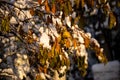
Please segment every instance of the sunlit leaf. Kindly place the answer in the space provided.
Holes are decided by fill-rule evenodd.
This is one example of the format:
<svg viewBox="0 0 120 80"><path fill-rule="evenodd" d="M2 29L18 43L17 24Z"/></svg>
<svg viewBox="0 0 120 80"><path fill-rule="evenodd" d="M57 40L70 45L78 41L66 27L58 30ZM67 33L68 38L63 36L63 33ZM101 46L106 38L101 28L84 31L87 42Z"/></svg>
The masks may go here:
<svg viewBox="0 0 120 80"><path fill-rule="evenodd" d="M66 30L64 31L62 36L65 38L70 38L71 37L70 33Z"/></svg>

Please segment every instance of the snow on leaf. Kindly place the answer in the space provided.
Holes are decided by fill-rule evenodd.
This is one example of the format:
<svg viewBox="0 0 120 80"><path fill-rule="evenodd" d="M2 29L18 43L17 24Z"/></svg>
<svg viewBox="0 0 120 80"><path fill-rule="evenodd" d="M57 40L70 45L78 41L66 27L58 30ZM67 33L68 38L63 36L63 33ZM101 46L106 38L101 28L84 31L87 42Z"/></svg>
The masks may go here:
<svg viewBox="0 0 120 80"><path fill-rule="evenodd" d="M44 47L50 48L49 42L50 40L49 36L45 33L42 33L41 37L40 38L40 44L43 44L43 48Z"/></svg>
<svg viewBox="0 0 120 80"><path fill-rule="evenodd" d="M66 18L65 16L65 21L68 27L71 27L71 19L70 18L72 17L68 16Z"/></svg>

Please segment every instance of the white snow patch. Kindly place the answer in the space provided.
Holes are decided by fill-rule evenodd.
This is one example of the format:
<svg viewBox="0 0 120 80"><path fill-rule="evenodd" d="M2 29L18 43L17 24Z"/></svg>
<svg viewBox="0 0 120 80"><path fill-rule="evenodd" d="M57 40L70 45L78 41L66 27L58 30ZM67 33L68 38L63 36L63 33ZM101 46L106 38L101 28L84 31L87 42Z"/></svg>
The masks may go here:
<svg viewBox="0 0 120 80"><path fill-rule="evenodd" d="M78 39L80 43L84 43L84 40L82 36L80 35L82 34L78 34Z"/></svg>
<svg viewBox="0 0 120 80"><path fill-rule="evenodd" d="M65 22L69 28L70 26L71 28L71 23L70 16L66 16L68 17L65 17Z"/></svg>
<svg viewBox="0 0 120 80"><path fill-rule="evenodd" d="M44 32L44 34L43 32L40 38L40 44L43 44L43 47L50 48L52 47L49 45L49 43L50 39L48 35Z"/></svg>
<svg viewBox="0 0 120 80"><path fill-rule="evenodd" d="M64 73L67 67L66 66L62 66L59 71L60 73Z"/></svg>
<svg viewBox="0 0 120 80"><path fill-rule="evenodd" d="M100 63L102 64L96 64L92 66L93 76L94 74L94 80L119 80L120 78L119 74L120 70L120 65L119 61L111 61L106 64Z"/></svg>

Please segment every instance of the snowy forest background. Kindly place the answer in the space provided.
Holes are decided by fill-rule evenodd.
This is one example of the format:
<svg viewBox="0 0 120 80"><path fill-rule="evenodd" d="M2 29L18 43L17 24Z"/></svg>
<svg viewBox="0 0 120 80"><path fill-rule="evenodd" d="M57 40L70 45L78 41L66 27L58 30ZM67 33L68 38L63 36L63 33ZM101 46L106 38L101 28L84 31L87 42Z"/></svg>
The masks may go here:
<svg viewBox="0 0 120 80"><path fill-rule="evenodd" d="M119 40L120 40L120 0L0 0L0 80L90 80L94 77L91 72L91 65L98 63L102 63L106 64L108 61L119 60L120 44Z"/></svg>

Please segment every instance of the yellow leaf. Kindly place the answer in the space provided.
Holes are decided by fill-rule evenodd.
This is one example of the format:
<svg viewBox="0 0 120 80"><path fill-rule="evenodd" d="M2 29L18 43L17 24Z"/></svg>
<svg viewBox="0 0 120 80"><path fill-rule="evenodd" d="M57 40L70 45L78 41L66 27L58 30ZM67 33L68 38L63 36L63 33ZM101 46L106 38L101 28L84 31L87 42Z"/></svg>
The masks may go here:
<svg viewBox="0 0 120 80"><path fill-rule="evenodd" d="M72 36L70 34L66 29L63 33L63 37L66 38L70 38Z"/></svg>

